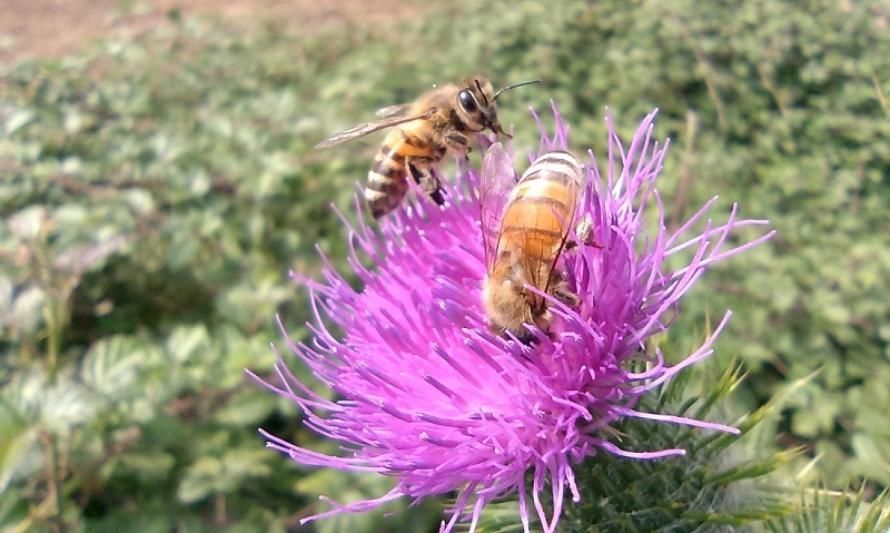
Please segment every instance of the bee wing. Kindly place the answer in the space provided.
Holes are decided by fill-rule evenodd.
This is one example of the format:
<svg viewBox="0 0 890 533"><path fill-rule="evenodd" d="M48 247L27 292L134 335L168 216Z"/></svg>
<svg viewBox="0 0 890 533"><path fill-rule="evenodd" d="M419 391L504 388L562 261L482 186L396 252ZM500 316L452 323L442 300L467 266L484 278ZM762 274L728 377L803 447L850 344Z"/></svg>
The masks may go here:
<svg viewBox="0 0 890 533"><path fill-rule="evenodd" d="M482 167L482 176L479 193L481 229L482 229L485 263L487 270L491 269L498 252L498 242L500 234L501 219L510 194L516 182L511 159L500 143L494 143L486 152Z"/></svg>
<svg viewBox="0 0 890 533"><path fill-rule="evenodd" d="M402 104L397 104L381 108L376 111L375 115L379 118L383 119L397 116L401 116L405 114L410 108L411 104L407 103Z"/></svg>
<svg viewBox="0 0 890 533"><path fill-rule="evenodd" d="M567 219L554 208L551 208L554 215L560 221L562 229L564 228L561 240L559 245L550 256L542 259L546 261L548 265L546 273L547 278L545 284L541 285L538 279L533 280L536 287L543 287L545 292L549 291L551 283L554 277L553 275L556 268L556 264L565 248L566 243L573 227L577 206L573 204L571 213ZM537 272L534 272L533 277L537 277Z"/></svg>
<svg viewBox="0 0 890 533"><path fill-rule="evenodd" d="M317 149L324 148L349 141L382 129L388 128L400 124L417 120L425 120L430 118L435 112L435 108L432 108L420 114L408 116L402 116L360 124L344 131L338 133L319 143L314 147Z"/></svg>

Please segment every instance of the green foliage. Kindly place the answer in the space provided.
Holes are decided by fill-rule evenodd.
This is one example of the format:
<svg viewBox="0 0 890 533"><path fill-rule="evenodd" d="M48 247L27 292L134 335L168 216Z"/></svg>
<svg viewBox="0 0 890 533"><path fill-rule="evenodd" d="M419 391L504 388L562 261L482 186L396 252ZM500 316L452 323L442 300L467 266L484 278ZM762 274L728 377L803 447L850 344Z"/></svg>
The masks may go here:
<svg viewBox="0 0 890 533"><path fill-rule="evenodd" d="M890 494L886 489L870 502L866 502L863 489L856 493L826 491L822 490L806 490L801 493L798 513L768 522L765 530L775 533L822 531L833 533L849 532L854 533L870 533L890 530Z"/></svg>
<svg viewBox="0 0 890 533"><path fill-rule="evenodd" d="M740 354L752 374L734 395L734 413L755 409L819 367L823 370L784 403L784 417L761 424L760 448L804 446L819 459L813 471L839 489L864 478L889 485L890 317L889 135L890 41L880 38L890 15L878 2L575 2L474 2L437 7L412 20L298 36L271 25L245 35L215 24L173 20L132 42L105 42L78 57L21 64L4 73L0 91L0 291L0 529L198 530L227 526L235 530L284 530L315 509L319 493L344 501L385 493L388 481L300 471L263 447L254 430L259 425L310 447L326 446L299 425L295 409L244 381L243 368L269 371L276 311L302 337L306 298L285 279L288 268L311 275L319 271L316 243L340 266L344 256L343 230L328 204L347 210L375 146L373 140L323 152L309 150L324 135L370 116L372 109L408 99L431 84L482 70L499 84L540 77L546 86L513 92L502 100L502 122L516 124L518 150L533 146L537 136L522 107L555 98L570 121L576 146L602 146L602 109L608 103L623 129L653 107L662 108L656 135L674 138L662 188L672 226L713 194L741 201L745 216L770 218L780 235L769 244L718 268L689 299L675 329L694 339L706 314L731 307L737 315L718 347L721 354ZM652 489L675 480L680 463L698 473L689 483L719 473L703 457L727 441L717 438L678 463L621 463L628 487L598 519L615 520ZM440 509L433 504L388 518L379 513L319 525L320 531L434 528ZM757 474L774 465L767 463L729 463L723 479ZM590 463L588 473L613 470L616 462L601 454ZM702 519L701 508L685 506L680 520ZM651 436L661 443L703 435ZM627 424L625 432L654 430Z"/></svg>
<svg viewBox="0 0 890 533"><path fill-rule="evenodd" d="M343 257L342 233L327 205L348 203L360 160L345 164L308 152L316 122L302 111L317 106L313 89L325 58L312 59L295 70L291 50L295 38L270 29L249 38L191 22L181 27L172 23L139 42L109 43L82 58L20 65L3 80L0 203L9 223L0 228L3 262L0 279L4 368L0 393L0 484L16 488L4 502L0 528L63 527L115 530L122 524L140 524L139 530L200 529L214 525L260 531L290 527L319 494L292 484L298 471L281 467L284 459L264 449L255 429L261 425L301 439L293 408L244 380L244 369L269 370L274 357L267 344L277 336L272 323L276 310L297 325L308 317L302 298L286 280L287 269L317 270L316 242L336 257ZM372 519L356 519L363 529L372 529Z"/></svg>

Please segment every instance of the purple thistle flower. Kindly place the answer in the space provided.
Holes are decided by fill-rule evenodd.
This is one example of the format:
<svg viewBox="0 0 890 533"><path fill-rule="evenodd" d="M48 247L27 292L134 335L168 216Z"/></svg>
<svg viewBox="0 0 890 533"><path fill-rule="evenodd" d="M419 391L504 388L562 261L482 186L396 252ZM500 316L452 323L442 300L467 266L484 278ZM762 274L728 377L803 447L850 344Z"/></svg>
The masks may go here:
<svg viewBox="0 0 890 533"><path fill-rule="evenodd" d="M310 290L314 322L308 325L314 339L308 344L292 342L279 322L290 349L342 400L328 401L299 381L281 359L276 366L277 385L259 380L265 387L295 402L304 411L306 426L342 445L343 456L322 455L261 431L270 446L303 465L383 474L395 478L395 488L376 499L334 506L331 510L305 519L309 521L340 513L364 511L404 496L415 499L457 491L456 504L440 528L449 532L459 519L469 517L472 532L486 503L516 493L523 525L528 532L530 512L536 512L546 532L555 531L567 490L575 503L581 498L572 467L600 450L625 458L646 460L685 454L682 448L631 452L605 439L604 427L626 416L734 433L738 430L721 424L634 410L641 396L712 353L712 345L730 317L729 311L698 349L674 366L667 365L658 349L647 361L644 348L647 338L666 330L683 296L709 266L768 240L773 231L742 245L726 247L729 234L742 226L767 224L764 220L736 220L736 205L722 225L707 223L703 232L687 235L717 199L711 199L672 235L666 230L661 200L654 186L668 147L652 140L654 112L645 117L628 147L623 146L608 115L608 152L601 169L590 152L589 179L578 210L593 221L595 241L603 248L584 246L563 254L561 265L582 303L572 310L548 297L556 322L552 339L541 334L533 347L489 333L481 302L481 287L485 272L478 200L479 174L471 169L461 173L444 209L419 201L385 219L378 235L361 220L349 233L349 264L364 286L359 293L326 261L321 282L299 278ZM549 138L535 114L542 135L540 152L567 148L567 128L554 106L556 133ZM692 257L686 266L670 272L664 263L681 252ZM554 507L548 515L539 496L549 483ZM646 371L633 373L627 362L646 359ZM645 217L655 216L656 228L647 233ZM345 333L339 338L327 326L330 322ZM363 265L362 256L375 264L373 271ZM506 163L496 172L515 173Z"/></svg>

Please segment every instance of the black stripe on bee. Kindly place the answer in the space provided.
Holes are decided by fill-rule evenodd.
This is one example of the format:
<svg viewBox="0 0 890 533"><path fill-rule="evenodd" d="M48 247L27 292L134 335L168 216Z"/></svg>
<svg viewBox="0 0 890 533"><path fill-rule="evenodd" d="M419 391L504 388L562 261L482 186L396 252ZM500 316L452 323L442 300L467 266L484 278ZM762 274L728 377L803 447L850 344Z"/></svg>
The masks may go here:
<svg viewBox="0 0 890 533"><path fill-rule="evenodd" d="M456 111L452 109L449 115L449 120L451 125L455 130L463 132L469 131L468 125L464 122Z"/></svg>
<svg viewBox="0 0 890 533"><path fill-rule="evenodd" d="M539 196L521 196L522 202L526 203L548 205L552 207L556 210L563 211L567 209L567 205L561 200L554 198Z"/></svg>
<svg viewBox="0 0 890 533"><path fill-rule="evenodd" d="M390 179L381 179L381 174L371 173L376 174L377 180L374 175L370 175L365 189L382 193L388 196L403 191L406 187L404 182L402 181Z"/></svg>
<svg viewBox="0 0 890 533"><path fill-rule="evenodd" d="M580 173L577 168L563 161L554 160L543 163L536 163L530 167L523 177L521 181L528 181L547 177L551 181L559 181L564 183L567 181L577 181L581 179Z"/></svg>
<svg viewBox="0 0 890 533"><path fill-rule="evenodd" d="M405 159L404 155L398 152L388 145L384 144L381 148L378 154L378 160L390 160L397 164L403 164Z"/></svg>
<svg viewBox="0 0 890 533"><path fill-rule="evenodd" d="M415 148L427 148L427 143L417 137L409 135L403 131L402 132L403 142L408 145Z"/></svg>
<svg viewBox="0 0 890 533"><path fill-rule="evenodd" d="M392 180L400 179L404 173L404 169L403 165L390 159L385 159L383 160L375 161L371 168L371 172Z"/></svg>
<svg viewBox="0 0 890 533"><path fill-rule="evenodd" d="M527 181L537 179L546 178L550 181L556 181L566 184L573 182L579 182L582 178L582 171L575 158L566 152L552 152L543 156L532 164L520 181ZM559 154L565 154L569 158L558 157Z"/></svg>
<svg viewBox="0 0 890 533"><path fill-rule="evenodd" d="M546 160L559 159L565 161L569 161L569 160L577 162L577 160L574 155L569 152L565 150L553 150L543 155L542 160ZM555 157L560 155L566 157Z"/></svg>
<svg viewBox="0 0 890 533"><path fill-rule="evenodd" d="M566 172L550 168L536 168L532 167L532 172L528 173L521 178L520 183L542 179L548 181L559 183L566 186L577 183L580 179L574 173Z"/></svg>

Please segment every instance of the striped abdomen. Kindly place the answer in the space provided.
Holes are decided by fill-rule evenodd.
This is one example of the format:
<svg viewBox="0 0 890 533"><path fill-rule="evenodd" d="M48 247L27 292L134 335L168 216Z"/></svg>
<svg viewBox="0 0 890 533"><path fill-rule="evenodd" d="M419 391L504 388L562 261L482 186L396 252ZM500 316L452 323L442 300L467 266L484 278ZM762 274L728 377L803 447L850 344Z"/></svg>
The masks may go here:
<svg viewBox="0 0 890 533"><path fill-rule="evenodd" d="M571 228L576 204L584 179L582 167L574 156L565 151L554 151L539 156L523 175L511 194L502 221L499 249L499 255L507 257L522 257L524 266L533 271L525 273L529 281L541 285L545 283L562 244Z"/></svg>
<svg viewBox="0 0 890 533"><path fill-rule="evenodd" d="M434 149L423 134L423 121L416 123L411 123L403 128L392 130L387 136L380 150L375 157L374 162L368 174L368 179L364 194L372 215L376 219L386 215L397 207L404 197L408 188L407 178L410 164L418 165L420 161L437 160L438 151Z"/></svg>

